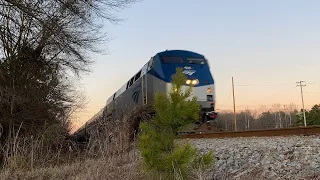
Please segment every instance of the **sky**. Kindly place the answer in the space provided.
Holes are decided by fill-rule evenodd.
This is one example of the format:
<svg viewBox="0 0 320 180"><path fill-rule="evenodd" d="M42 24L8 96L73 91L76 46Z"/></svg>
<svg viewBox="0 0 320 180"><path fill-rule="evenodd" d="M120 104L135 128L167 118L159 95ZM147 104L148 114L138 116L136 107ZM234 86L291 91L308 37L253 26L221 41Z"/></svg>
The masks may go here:
<svg viewBox="0 0 320 180"><path fill-rule="evenodd" d="M239 1L235 0L222 1L212 0L201 0L197 1L185 0L163 0L159 1L153 0L142 0L114 14L126 20L115 26L105 21L104 28L111 40L106 45L110 52L104 55L94 54L90 57L96 62L92 67L92 73L83 77L81 88L85 90L88 103L86 107L73 122L78 126L82 124L100 110L105 104L108 98L125 83L153 56L157 53L167 49L171 50L176 49L193 51L202 54L209 60L216 87L216 108L218 110L233 109L232 92L232 77L234 77L236 110L240 110L246 107L256 108L263 104L269 106L275 103L287 104L294 103L300 108L302 107L300 88L296 86L296 81L305 81L304 94L305 107L310 108L315 104L320 102L320 10L320 0L283 0L279 1L273 0L264 1L248 0Z"/></svg>

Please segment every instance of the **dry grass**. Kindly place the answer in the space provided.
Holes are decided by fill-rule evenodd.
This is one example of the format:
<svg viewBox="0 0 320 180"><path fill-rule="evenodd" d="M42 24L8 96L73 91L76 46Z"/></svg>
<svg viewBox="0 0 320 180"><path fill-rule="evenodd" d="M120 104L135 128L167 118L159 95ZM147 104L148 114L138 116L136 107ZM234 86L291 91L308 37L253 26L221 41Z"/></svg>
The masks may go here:
<svg viewBox="0 0 320 180"><path fill-rule="evenodd" d="M85 149L81 150L74 142L65 139L65 136L60 135L59 131L47 132L35 137L29 136L24 136L19 134L19 130L15 131L13 134L0 144L0 160L2 164L2 168L0 174L0 179L143 179L143 175L140 167L139 154L135 147L135 138L132 127L137 125L135 117L132 116L128 117L110 117L99 122L97 129L93 130L92 135ZM143 113L134 113L139 116L140 120Z"/></svg>
<svg viewBox="0 0 320 180"><path fill-rule="evenodd" d="M35 179L33 180L42 179L67 179L74 180L78 179L84 180L113 179L111 180L124 179L129 179L134 180L139 179L143 179L143 175L140 169L139 164L138 157L135 151L130 152L116 157L117 156L110 157L106 159L101 158L97 159L89 159L72 163L53 167L41 168L37 168L32 171L22 171L24 170L14 171L6 170L0 174L1 179L31 179Z"/></svg>

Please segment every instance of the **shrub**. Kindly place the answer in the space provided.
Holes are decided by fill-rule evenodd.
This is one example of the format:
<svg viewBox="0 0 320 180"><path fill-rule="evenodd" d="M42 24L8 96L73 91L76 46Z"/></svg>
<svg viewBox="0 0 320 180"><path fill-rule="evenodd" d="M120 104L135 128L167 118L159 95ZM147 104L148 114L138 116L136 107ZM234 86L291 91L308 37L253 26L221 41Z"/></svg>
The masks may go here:
<svg viewBox="0 0 320 180"><path fill-rule="evenodd" d="M188 87L183 91L183 86L185 83L186 77L182 72L182 68L176 68L177 73L172 76L172 88L168 95L160 92L157 92L155 99L155 105L154 105L156 113L155 117L149 122L142 122L140 125L141 132L138 137L139 139L138 147L141 153L145 170L155 176L165 179L189 178L191 174L190 173L193 168L204 170L212 164L213 160L213 153L211 150L208 154L201 155L196 148L194 148L188 143L184 145L180 144L174 144L175 135L180 128L193 122L198 116L199 105L195 96L191 98L192 91L192 87Z"/></svg>
<svg viewBox="0 0 320 180"><path fill-rule="evenodd" d="M307 126L312 125L320 125L320 104L316 104L310 109L312 110L307 111L307 110L305 111L306 119ZM293 125L294 126L304 126L303 110L301 109L300 113L297 116L296 114L296 119L297 119Z"/></svg>

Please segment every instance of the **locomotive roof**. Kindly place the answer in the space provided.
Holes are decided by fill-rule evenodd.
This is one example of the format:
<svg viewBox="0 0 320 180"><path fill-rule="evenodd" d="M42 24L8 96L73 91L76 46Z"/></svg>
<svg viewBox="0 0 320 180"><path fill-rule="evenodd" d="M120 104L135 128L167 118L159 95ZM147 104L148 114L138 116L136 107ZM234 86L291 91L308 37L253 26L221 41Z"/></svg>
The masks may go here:
<svg viewBox="0 0 320 180"><path fill-rule="evenodd" d="M186 56L201 57L203 58L204 56L198 53L192 51L184 50L167 50L165 51L159 52L155 55L166 56L180 56L184 57Z"/></svg>

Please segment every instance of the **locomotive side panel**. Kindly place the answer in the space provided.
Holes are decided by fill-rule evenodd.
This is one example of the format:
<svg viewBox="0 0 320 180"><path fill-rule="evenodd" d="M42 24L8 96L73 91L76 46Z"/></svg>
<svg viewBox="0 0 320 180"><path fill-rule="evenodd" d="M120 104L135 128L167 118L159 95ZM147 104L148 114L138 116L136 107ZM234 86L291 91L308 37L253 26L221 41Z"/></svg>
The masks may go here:
<svg viewBox="0 0 320 180"><path fill-rule="evenodd" d="M147 89L148 95L147 93L148 104L153 104L155 99L155 96L158 91L163 92L167 91L166 90L165 82L158 78L152 75L153 74L148 74Z"/></svg>
<svg viewBox="0 0 320 180"><path fill-rule="evenodd" d="M142 105L142 89L141 84L142 86L142 80L140 77L136 82L119 96L114 100L115 104L114 108L117 116L121 115L120 116L128 114L134 108L139 105Z"/></svg>
<svg viewBox="0 0 320 180"><path fill-rule="evenodd" d="M152 74L149 73L151 72L147 72L145 75L145 81L144 86L145 94L143 98L146 98L145 104L152 104L154 101L154 90L153 85L154 83Z"/></svg>

